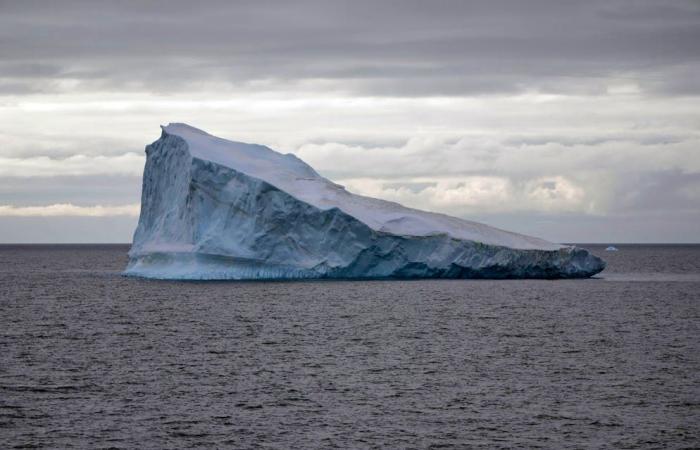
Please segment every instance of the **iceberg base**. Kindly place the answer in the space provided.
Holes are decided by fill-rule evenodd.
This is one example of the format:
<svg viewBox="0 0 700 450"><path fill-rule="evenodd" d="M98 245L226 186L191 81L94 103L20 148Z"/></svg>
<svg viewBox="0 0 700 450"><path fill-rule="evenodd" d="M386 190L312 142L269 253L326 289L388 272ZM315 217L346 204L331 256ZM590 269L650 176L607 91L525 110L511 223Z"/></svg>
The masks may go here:
<svg viewBox="0 0 700 450"><path fill-rule="evenodd" d="M524 250L490 247L489 252L483 246L469 256L462 254L462 263L448 262L433 264L389 257L361 259L346 267L328 267L325 263L312 268L302 268L228 256L194 252L154 252L131 257L124 275L144 278L182 280L284 280L307 279L408 279L431 278L468 279L552 279L587 278L601 271L604 266L599 264L599 259L591 256L586 250L574 247L555 251Z"/></svg>

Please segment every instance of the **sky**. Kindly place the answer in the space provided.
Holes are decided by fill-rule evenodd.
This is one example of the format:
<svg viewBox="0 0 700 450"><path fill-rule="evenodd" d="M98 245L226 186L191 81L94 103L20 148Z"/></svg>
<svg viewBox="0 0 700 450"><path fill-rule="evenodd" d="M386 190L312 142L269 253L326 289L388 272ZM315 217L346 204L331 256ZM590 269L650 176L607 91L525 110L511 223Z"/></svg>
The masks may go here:
<svg viewBox="0 0 700 450"><path fill-rule="evenodd" d="M558 242L700 242L700 1L518 1L204 1L0 1L0 243L130 242L138 217L145 146L159 138L161 124L181 121L228 139L264 144L284 153L295 153L325 176L354 192L473 220Z"/></svg>

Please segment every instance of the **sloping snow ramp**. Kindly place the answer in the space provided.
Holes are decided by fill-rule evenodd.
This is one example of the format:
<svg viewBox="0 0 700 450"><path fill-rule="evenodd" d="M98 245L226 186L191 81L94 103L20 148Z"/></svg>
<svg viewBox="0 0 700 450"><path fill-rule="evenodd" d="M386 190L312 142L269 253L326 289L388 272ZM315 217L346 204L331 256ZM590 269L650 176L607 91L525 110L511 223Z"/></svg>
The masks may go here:
<svg viewBox="0 0 700 450"><path fill-rule="evenodd" d="M283 155L263 146L223 140L184 124L171 124L163 128L161 138L146 148L147 158L143 179L141 212L125 274L150 278L202 280L209 279L388 278L578 278L591 276L603 270L606 263L581 248L564 246L444 215L416 210L391 202L355 195L316 173L310 166L291 154Z"/></svg>

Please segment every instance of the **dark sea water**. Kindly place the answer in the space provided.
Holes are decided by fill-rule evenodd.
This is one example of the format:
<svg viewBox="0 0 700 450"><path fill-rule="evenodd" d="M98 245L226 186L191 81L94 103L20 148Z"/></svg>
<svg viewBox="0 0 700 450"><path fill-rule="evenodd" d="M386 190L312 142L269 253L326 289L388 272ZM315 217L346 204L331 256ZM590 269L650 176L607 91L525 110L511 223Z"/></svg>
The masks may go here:
<svg viewBox="0 0 700 450"><path fill-rule="evenodd" d="M610 263L599 279L555 281L471 281L467 280L274 282L165 282L123 278L128 246L0 246L0 448L338 448L538 447L555 448L690 448L700 446L700 246L621 246L618 253L603 252L603 246L587 246Z"/></svg>

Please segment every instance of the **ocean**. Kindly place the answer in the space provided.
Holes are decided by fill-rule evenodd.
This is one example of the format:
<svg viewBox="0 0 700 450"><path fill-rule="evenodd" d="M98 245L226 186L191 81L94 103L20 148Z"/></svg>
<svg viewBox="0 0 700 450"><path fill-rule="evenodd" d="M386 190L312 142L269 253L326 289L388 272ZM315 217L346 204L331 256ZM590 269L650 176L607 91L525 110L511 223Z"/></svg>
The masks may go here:
<svg viewBox="0 0 700 450"><path fill-rule="evenodd" d="M583 280L523 280L309 281L287 282L166 282L122 277L128 245L4 245L0 247L0 448L436 448L690 448L700 446L700 245L617 245L619 252L606 252L601 245L584 246L608 261L608 267L598 278Z"/></svg>

